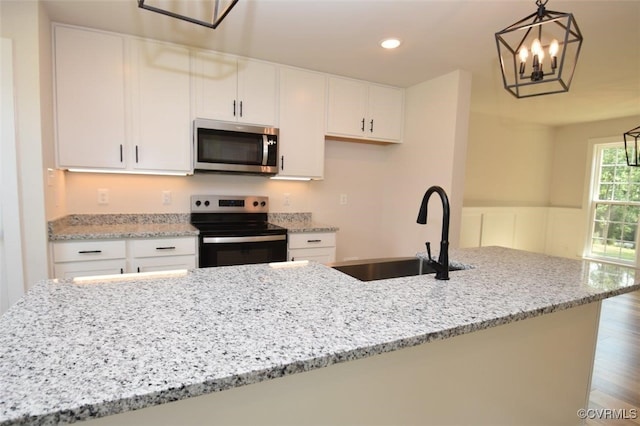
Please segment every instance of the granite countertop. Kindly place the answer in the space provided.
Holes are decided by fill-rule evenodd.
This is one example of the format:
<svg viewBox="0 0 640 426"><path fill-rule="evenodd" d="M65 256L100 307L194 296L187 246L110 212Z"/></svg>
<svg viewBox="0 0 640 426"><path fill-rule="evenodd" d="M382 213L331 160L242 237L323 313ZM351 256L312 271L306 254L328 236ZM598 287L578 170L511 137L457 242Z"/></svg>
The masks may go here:
<svg viewBox="0 0 640 426"><path fill-rule="evenodd" d="M196 236L200 233L195 227L190 224L190 214L80 214L66 216L56 220L48 222L49 241L85 240L90 239L150 238Z"/></svg>
<svg viewBox="0 0 640 426"><path fill-rule="evenodd" d="M611 296L640 289L634 269L588 261L572 260L495 247L451 250L450 258L474 268L452 272L450 281L436 281L431 274L364 283L321 264L311 262L279 269L266 264L197 269L175 276L90 283L48 280L39 282L0 319L0 424L39 424L74 421L113 414L236 387L459 335L600 300Z"/></svg>
<svg viewBox="0 0 640 426"><path fill-rule="evenodd" d="M340 229L338 227L332 226L314 221L311 213L269 213L268 217L268 221L273 224L286 228L289 233L301 233L324 232L336 232Z"/></svg>

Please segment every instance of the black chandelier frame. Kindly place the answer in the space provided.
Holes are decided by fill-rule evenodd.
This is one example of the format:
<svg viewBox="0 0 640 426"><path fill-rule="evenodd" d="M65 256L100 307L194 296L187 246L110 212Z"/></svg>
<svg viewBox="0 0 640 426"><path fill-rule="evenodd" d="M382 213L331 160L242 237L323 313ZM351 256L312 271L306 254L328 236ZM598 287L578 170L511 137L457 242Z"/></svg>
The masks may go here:
<svg viewBox="0 0 640 426"><path fill-rule="evenodd" d="M171 17L213 29L216 29L239 0L231 0L231 3L220 11L220 0L214 0L214 12L211 22L201 20L156 7L145 3L146 0L138 0L138 6L143 9L149 10L155 12Z"/></svg>
<svg viewBox="0 0 640 426"><path fill-rule="evenodd" d="M577 63L583 39L582 35L573 14L569 13L547 10L545 6L549 0L536 0L538 10L495 34L496 44L500 61L503 82L504 88L517 98L523 98L565 92L569 91ZM546 30L552 27L553 31L564 33L557 41L561 52L556 59L551 58L551 72L546 72L542 70L541 64L534 63L530 74L526 74L523 64L518 62L520 50L533 32L538 31L537 39L542 42L542 31L544 25ZM573 61L567 58L567 53L570 48L575 49ZM520 38L514 36L523 30L525 35ZM509 36L514 37L516 40L509 40ZM536 88L545 86L538 92ZM569 73L565 78L565 71Z"/></svg>
<svg viewBox="0 0 640 426"><path fill-rule="evenodd" d="M640 167L640 153L638 150L638 146L640 138L640 126L626 132L623 134L627 166Z"/></svg>

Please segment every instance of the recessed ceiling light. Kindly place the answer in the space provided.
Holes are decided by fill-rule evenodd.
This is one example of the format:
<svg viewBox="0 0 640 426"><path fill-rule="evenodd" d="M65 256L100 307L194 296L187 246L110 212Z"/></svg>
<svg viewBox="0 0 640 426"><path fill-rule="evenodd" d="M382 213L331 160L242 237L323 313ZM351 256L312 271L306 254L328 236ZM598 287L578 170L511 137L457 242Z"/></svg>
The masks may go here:
<svg viewBox="0 0 640 426"><path fill-rule="evenodd" d="M380 44L383 48L388 49L394 49L398 47L401 43L400 39L390 38L389 39L385 39L380 42Z"/></svg>

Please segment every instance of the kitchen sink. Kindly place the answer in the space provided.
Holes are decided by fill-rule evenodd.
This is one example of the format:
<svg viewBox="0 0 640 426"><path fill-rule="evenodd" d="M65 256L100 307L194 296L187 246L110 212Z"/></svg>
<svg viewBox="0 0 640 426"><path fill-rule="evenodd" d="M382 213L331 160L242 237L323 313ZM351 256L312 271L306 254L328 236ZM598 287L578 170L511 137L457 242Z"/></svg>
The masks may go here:
<svg viewBox="0 0 640 426"><path fill-rule="evenodd" d="M333 263L328 266L362 281L372 281L384 279L429 274L435 274L435 270L427 260L414 257L399 257L397 258L391 258L371 259ZM455 265L450 265L450 271L466 269Z"/></svg>

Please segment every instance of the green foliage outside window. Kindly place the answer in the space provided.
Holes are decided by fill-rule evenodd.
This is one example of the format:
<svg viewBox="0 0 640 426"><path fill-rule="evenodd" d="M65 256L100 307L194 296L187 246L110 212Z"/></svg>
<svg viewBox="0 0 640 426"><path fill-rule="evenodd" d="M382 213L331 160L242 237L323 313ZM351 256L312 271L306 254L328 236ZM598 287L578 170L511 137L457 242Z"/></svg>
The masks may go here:
<svg viewBox="0 0 640 426"><path fill-rule="evenodd" d="M594 198L595 208L591 242L591 254L629 262L635 262L636 256L636 239L640 214L640 168L628 167L623 146L601 148L600 154L599 177L597 184L597 193Z"/></svg>

